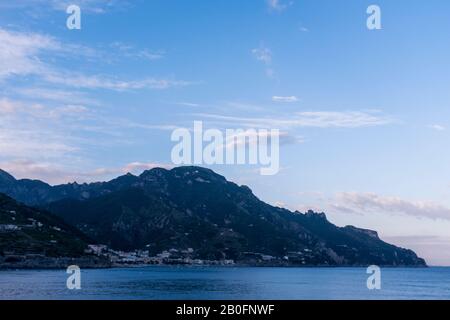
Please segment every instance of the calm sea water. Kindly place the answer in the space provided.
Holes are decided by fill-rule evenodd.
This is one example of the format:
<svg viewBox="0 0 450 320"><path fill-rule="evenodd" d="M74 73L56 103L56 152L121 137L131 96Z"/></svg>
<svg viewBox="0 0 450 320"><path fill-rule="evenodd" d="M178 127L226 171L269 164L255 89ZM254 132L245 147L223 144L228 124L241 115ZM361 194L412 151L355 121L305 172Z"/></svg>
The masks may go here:
<svg viewBox="0 0 450 320"><path fill-rule="evenodd" d="M82 290L67 290L66 285L67 275L64 270L0 271L0 299L171 299L322 299L450 299L450 268L404 269L382 269L382 289L378 291L368 290L366 286L367 276L366 269L360 268L249 268L213 267L144 267L140 268L96 270L82 270L81 276Z"/></svg>

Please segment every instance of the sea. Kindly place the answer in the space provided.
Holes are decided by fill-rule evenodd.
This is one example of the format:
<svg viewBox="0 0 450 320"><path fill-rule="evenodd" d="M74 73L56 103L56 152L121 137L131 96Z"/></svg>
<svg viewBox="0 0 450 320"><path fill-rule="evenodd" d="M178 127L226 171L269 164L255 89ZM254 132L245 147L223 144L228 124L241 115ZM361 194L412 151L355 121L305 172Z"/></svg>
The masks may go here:
<svg viewBox="0 0 450 320"><path fill-rule="evenodd" d="M148 266L144 267L101 269L82 269L80 275L80 289L68 289L67 280L71 275L64 270L0 270L0 300L27 300L31 299L60 300L174 300L354 300L418 300L439 299L450 300L450 268L442 267L418 268L381 268L380 289L369 289L367 283L369 276L366 268L277 268L255 267L198 267L176 266Z"/></svg>

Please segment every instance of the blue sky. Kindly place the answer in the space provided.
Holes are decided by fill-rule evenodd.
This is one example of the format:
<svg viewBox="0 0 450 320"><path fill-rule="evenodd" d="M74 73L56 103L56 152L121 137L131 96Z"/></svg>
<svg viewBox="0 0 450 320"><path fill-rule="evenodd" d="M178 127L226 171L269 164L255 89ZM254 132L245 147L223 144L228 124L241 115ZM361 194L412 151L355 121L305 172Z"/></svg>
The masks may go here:
<svg viewBox="0 0 450 320"><path fill-rule="evenodd" d="M53 183L105 180L129 171L136 173L155 166L171 167L171 132L178 127L192 128L194 120L201 120L210 128L246 128L255 122L265 128L278 128L285 134L280 153L282 171L274 176L260 176L253 166L215 166L211 167L237 183L249 185L260 198L270 203L302 211L311 208L326 212L330 220L339 225L351 224L377 230L383 239L415 250L431 264L450 265L450 153L449 149L450 111L450 43L448 39L450 3L444 0L413 1L251 0L182 1L178 0L126 1L75 0L71 1L35 0L10 2L1 0L0 8L0 167L19 177L37 178ZM82 14L82 30L67 30L65 8L70 4L79 4ZM382 30L368 30L366 8L375 3L381 8Z"/></svg>

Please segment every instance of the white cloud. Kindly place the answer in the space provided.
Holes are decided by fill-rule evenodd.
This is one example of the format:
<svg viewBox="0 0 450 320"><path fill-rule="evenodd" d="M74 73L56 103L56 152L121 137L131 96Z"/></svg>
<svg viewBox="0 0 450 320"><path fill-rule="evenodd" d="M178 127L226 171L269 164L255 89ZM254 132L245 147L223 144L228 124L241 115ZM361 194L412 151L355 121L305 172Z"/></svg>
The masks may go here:
<svg viewBox="0 0 450 320"><path fill-rule="evenodd" d="M158 60L164 58L164 53L162 52L154 52L147 50L142 50L131 54L131 57L146 58L144 59L151 60Z"/></svg>
<svg viewBox="0 0 450 320"><path fill-rule="evenodd" d="M283 145L303 143L303 138L291 135L286 132L276 132L266 131L268 132L253 130L243 130L240 132L238 132L232 135L227 135L224 145L220 145L216 148L221 149L224 147L228 149L232 149L237 146L241 146L243 145L247 146L253 143L258 143L259 139L266 139L270 142L271 138L277 138L282 146Z"/></svg>
<svg viewBox="0 0 450 320"><path fill-rule="evenodd" d="M19 88L12 90L16 93L26 98L33 99L63 103L64 104L71 104L84 105L97 106L101 104L94 99L87 97L86 93L70 90L71 91L66 90L45 88L37 87L32 87L30 88Z"/></svg>
<svg viewBox="0 0 450 320"><path fill-rule="evenodd" d="M382 116L372 112L354 111L341 112L333 111L317 111L313 112L301 112L295 113L288 117L282 118L252 118L228 116L212 114L198 114L198 116L222 121L223 122L231 124L239 124L247 127L280 128L310 127L323 128L354 128L376 126L384 125L392 123L392 119Z"/></svg>
<svg viewBox="0 0 450 320"><path fill-rule="evenodd" d="M72 87L84 89L106 89L118 91L146 89L159 89L157 90L167 89L172 87L192 85L192 83L186 81L182 81L163 79L158 79L150 78L139 80L126 81L100 76L90 76L79 74L53 74L55 73L45 75L45 80L52 83Z"/></svg>
<svg viewBox="0 0 450 320"><path fill-rule="evenodd" d="M180 126L173 124L153 124L137 122L129 120L122 118L118 119L116 118L114 119L110 119L104 120L105 124L109 127L118 128L135 128L140 129L155 130L172 131L176 129L180 128Z"/></svg>
<svg viewBox="0 0 450 320"><path fill-rule="evenodd" d="M291 103L299 101L297 100L299 99L295 96L273 96L272 99L272 101L276 102Z"/></svg>
<svg viewBox="0 0 450 320"><path fill-rule="evenodd" d="M161 50L156 51L152 51L147 49L137 49L132 45L127 44L120 42L113 42L110 47L117 49L120 53L122 57L132 58L136 58L150 60L150 61L157 60L164 58L165 52Z"/></svg>
<svg viewBox="0 0 450 320"><path fill-rule="evenodd" d="M200 107L201 105L197 103L187 102L176 102L175 104L180 106L193 107Z"/></svg>
<svg viewBox="0 0 450 320"><path fill-rule="evenodd" d="M267 65L270 65L272 61L272 54L269 48L263 47L258 48L252 49L252 53L257 60L262 62Z"/></svg>
<svg viewBox="0 0 450 320"><path fill-rule="evenodd" d="M148 130L174 130L177 126L154 124L138 123L122 118L112 118L82 105L54 103L55 104L38 103L31 101L15 100L0 97L0 161L11 161L15 159L23 159L37 163L83 163L89 149L110 146L125 145L130 143L130 139L125 137L129 128L134 128ZM95 139L85 137L93 132L97 135ZM63 93L62 98L67 98ZM68 171L60 169L59 171ZM55 98L59 98L59 94Z"/></svg>
<svg viewBox="0 0 450 320"><path fill-rule="evenodd" d="M113 126L108 123L111 119L105 114L105 110L92 109L91 107L101 105L97 100L90 97L88 90L102 89L118 91L147 89L160 90L172 87L189 85L189 82L170 79L158 79L150 77L143 79L130 79L124 80L106 75L95 75L76 73L57 65L58 62L81 57L100 60L104 55L93 49L71 44L63 43L50 36L31 32L16 32L0 28L0 84L7 97L0 96L0 161L16 171L25 170L37 177L39 172L53 181L77 177L78 173L64 165L58 166L54 163L85 165L87 150L105 145L129 144L130 140L124 137L126 130L116 130L131 126L142 129L150 129L169 130L174 128L166 125L143 125L130 122L124 126ZM143 50L135 53L145 59L156 59L152 52ZM27 85L16 87L11 80L25 80ZM94 132L99 135L86 139L86 134ZM81 173L81 178L87 177L87 173ZM38 82L40 86L33 86L34 82ZM134 50L128 54L135 54Z"/></svg>
<svg viewBox="0 0 450 320"><path fill-rule="evenodd" d="M79 151L80 151L79 140L73 133L73 127L76 126L83 120L90 117L90 113L88 109L82 105L60 104L56 106L49 106L45 104L33 102L17 100L12 100L8 98L0 98L0 160L5 161L18 158L36 161L49 160L62 162L76 158Z"/></svg>
<svg viewBox="0 0 450 320"><path fill-rule="evenodd" d="M438 124L433 124L435 125L430 125L429 127L435 130L440 131L445 131L446 129L447 128L443 126Z"/></svg>
<svg viewBox="0 0 450 320"><path fill-rule="evenodd" d="M9 120L13 120L19 123L23 122L25 116L32 117L34 122L40 119L53 118L68 117L82 114L88 112L87 108L81 105L73 104L64 104L57 107L49 107L40 103L19 101L6 98L0 98L0 114L2 113L10 117ZM14 127L16 128L21 126L19 125Z"/></svg>
<svg viewBox="0 0 450 320"><path fill-rule="evenodd" d="M268 5L271 10L280 11L282 11L293 4L293 2L284 3L280 0L266 0Z"/></svg>
<svg viewBox="0 0 450 320"><path fill-rule="evenodd" d="M266 47L262 46L261 47L252 49L251 52L256 59L257 60L261 62L265 65L265 72L268 77L271 78L275 75L275 70L271 67L272 61L272 53L270 49Z"/></svg>
<svg viewBox="0 0 450 320"><path fill-rule="evenodd" d="M146 89L167 89L173 87L184 86L193 84L192 82L169 79L158 79L150 77L144 79L134 80L122 80L106 76L94 75L87 75L78 73L70 72L46 63L43 54L46 53L45 58L49 57L48 53L63 55L69 57L73 55L86 55L92 58L96 57L95 50L71 44L64 44L51 37L35 33L28 33L12 32L0 28L0 80L15 76L23 76L34 75L49 83L71 87L89 89L106 89L118 91ZM149 58L149 52L143 52L142 54Z"/></svg>
<svg viewBox="0 0 450 320"><path fill-rule="evenodd" d="M352 128L383 125L390 123L390 119L367 112L355 111L351 111L347 112L301 112L296 114L298 118L293 120L293 124L298 126L327 128L328 127L335 127Z"/></svg>
<svg viewBox="0 0 450 320"><path fill-rule="evenodd" d="M53 38L43 35L31 33L26 33L10 32L0 28L0 80L15 75L26 75L43 73L47 68L38 57L38 54L45 51L59 50L60 46Z"/></svg>
<svg viewBox="0 0 450 320"><path fill-rule="evenodd" d="M125 0L28 0L24 1L21 0L17 1L0 1L0 9L5 10L26 10L26 13L30 13L34 16L39 16L39 14L48 11L65 11L68 6L73 4L81 7L83 13L102 14L112 9L124 8L130 5L130 2Z"/></svg>
<svg viewBox="0 0 450 320"><path fill-rule="evenodd" d="M334 199L330 204L330 209L343 213L366 214L378 213L401 214L424 218L439 219L443 219L450 220L450 208L444 206L430 201L415 201L405 200L398 197L387 196L383 196L373 193L342 192L337 194Z"/></svg>

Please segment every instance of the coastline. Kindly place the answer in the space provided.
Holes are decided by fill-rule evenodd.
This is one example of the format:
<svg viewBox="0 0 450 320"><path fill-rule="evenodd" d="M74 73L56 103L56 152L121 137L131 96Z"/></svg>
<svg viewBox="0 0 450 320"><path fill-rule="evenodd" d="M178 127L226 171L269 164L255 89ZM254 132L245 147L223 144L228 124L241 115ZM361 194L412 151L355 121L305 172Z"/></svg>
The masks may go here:
<svg viewBox="0 0 450 320"><path fill-rule="evenodd" d="M279 268L292 269L296 268L305 269L313 269L317 268L324 269L355 268L367 268L370 264L365 265L361 264L355 265L297 265L293 264L289 265L251 264L246 263L224 264L146 264L114 264L96 261L91 261L83 259L71 258L57 258L50 263L35 263L31 262L16 264L7 263L5 264L0 264L0 272L6 270L64 270L71 265L76 265L83 269L133 269L144 268L171 267L178 268L182 267L189 268L269 268ZM419 265L415 266L409 265L380 265L379 268L400 269L418 269L441 268L447 268L448 266L426 266Z"/></svg>
<svg viewBox="0 0 450 320"><path fill-rule="evenodd" d="M67 269L68 266L75 265L79 266L80 268L91 269L107 269L112 267L111 262L107 261L101 259L89 257L82 257L78 258L68 257L60 257L56 258L46 257L41 257L37 259L25 259L13 262L3 261L0 260L0 270L40 270L63 269Z"/></svg>

